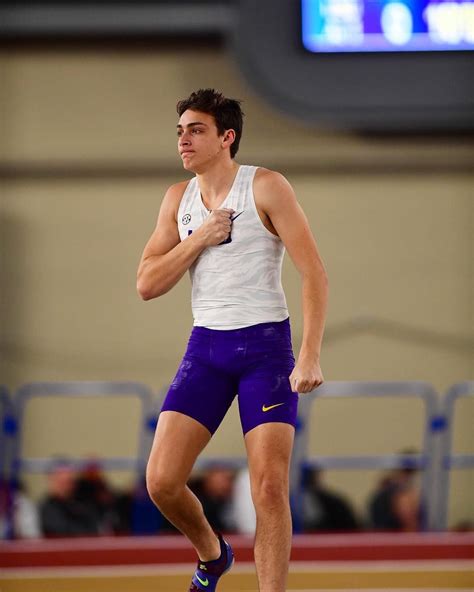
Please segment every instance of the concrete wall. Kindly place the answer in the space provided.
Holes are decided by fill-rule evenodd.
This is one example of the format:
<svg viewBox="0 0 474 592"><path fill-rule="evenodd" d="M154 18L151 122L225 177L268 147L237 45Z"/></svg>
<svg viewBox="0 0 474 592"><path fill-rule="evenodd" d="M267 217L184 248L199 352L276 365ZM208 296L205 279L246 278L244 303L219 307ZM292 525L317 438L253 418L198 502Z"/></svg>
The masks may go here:
<svg viewBox="0 0 474 592"><path fill-rule="evenodd" d="M152 50L64 50L3 52L0 57L2 123L0 148L3 162L0 226L3 255L0 280L3 292L1 381L11 389L32 380L138 380L157 390L172 379L185 347L192 322L188 277L161 299L144 304L135 293L135 273L142 249L153 228L166 186L185 177L176 154L175 103L195 88L213 86L243 101L246 120L238 161L276 168L285 174L292 183L313 230L330 277L330 302L322 364L326 380L427 380L442 392L454 382L472 378L472 351L469 346L473 307L472 240L473 202L472 143L464 138L386 138L311 129L268 108L246 85L226 51L200 47L198 51L170 47ZM26 418L24 451L34 456L57 452L124 454L134 448L138 409L132 404L96 402L66 406L58 400L32 404ZM407 446L421 446L422 405L409 401L346 401L316 403L311 438L311 449L319 454L393 452ZM362 511L368 494L379 475L369 472L328 472L327 484L346 492ZM454 475L450 511L451 524L474 516L472 471ZM283 278L292 320L295 355L299 351L302 329L299 277L287 255ZM241 454L244 450L234 407L205 454ZM473 405L466 401L459 406L455 447L459 452L473 450ZM28 477L26 481L34 495L42 493L43 478ZM366 328L357 329L360 316L372 318ZM112 475L118 484L127 484L131 476Z"/></svg>

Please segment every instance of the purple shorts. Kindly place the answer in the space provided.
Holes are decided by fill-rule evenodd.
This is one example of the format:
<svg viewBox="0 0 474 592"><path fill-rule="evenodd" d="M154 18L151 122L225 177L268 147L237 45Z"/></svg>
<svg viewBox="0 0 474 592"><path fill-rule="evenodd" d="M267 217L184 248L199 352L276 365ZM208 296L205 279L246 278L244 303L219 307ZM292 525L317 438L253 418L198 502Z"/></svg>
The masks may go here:
<svg viewBox="0 0 474 592"><path fill-rule="evenodd" d="M292 347L290 323L288 317L285 321L263 323L235 330L217 330L200 327L193 327L184 357L169 389L162 407L162 411L173 410L187 415L202 423L212 435L219 426L236 395L238 399L241 423L244 434L260 424L270 422L284 422L295 426L299 395L291 390L289 378L295 364Z"/></svg>

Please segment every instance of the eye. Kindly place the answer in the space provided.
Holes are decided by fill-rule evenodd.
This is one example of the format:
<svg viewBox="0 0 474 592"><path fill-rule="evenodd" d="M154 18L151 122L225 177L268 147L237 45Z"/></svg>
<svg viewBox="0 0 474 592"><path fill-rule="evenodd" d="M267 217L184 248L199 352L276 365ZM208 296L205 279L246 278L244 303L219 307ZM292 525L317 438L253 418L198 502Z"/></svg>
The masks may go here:
<svg viewBox="0 0 474 592"><path fill-rule="evenodd" d="M196 129L193 129L192 131L194 134L201 133L202 130L198 129L194 128Z"/></svg>

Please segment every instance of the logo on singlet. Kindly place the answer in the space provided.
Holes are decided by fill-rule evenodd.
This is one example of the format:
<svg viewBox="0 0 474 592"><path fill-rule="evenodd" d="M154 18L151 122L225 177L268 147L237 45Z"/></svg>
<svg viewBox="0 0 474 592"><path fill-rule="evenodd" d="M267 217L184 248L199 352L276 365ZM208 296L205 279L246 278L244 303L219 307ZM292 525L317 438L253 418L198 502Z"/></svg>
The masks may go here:
<svg viewBox="0 0 474 592"><path fill-rule="evenodd" d="M182 217L182 221L183 225L187 225L191 220L191 216L190 214L186 214Z"/></svg>

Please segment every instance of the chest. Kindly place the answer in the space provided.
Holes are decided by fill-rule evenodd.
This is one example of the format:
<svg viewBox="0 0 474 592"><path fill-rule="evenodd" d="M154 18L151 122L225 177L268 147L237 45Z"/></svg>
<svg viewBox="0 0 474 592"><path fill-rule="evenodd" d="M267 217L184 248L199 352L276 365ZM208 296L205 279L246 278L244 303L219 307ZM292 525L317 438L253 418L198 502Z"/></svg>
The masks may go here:
<svg viewBox="0 0 474 592"><path fill-rule="evenodd" d="M262 225L273 235L278 237L278 234L268 215L265 211L258 197L252 194L251 199L254 204L249 203L249 198L244 202L238 199L231 200L227 199L221 204L216 204L206 203L196 192L180 209L180 216L178 220L179 230L181 240L188 236L203 223L209 215L211 210L226 207L234 209L235 213L233 216L235 220L233 227L235 230L243 224L250 225L258 227Z"/></svg>

